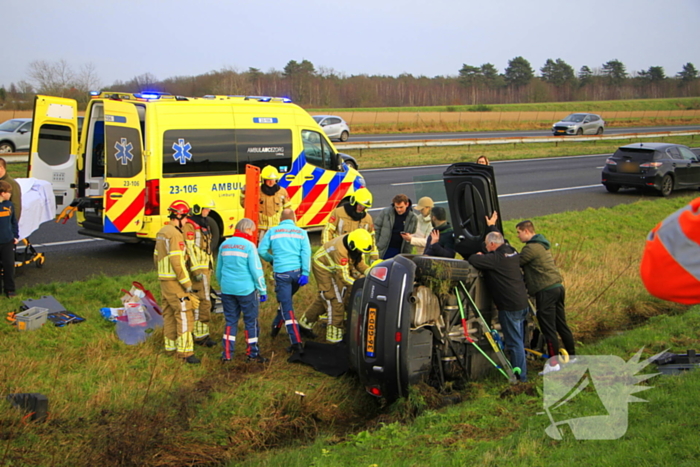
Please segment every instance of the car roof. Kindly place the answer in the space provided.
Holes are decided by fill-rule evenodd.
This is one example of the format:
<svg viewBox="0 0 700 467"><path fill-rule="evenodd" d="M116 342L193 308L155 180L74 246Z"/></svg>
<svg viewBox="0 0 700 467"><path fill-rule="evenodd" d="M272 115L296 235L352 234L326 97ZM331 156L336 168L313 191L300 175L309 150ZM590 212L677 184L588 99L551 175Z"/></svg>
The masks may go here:
<svg viewBox="0 0 700 467"><path fill-rule="evenodd" d="M21 121L23 122L32 121L32 118L13 118L11 119L6 120L9 121Z"/></svg>
<svg viewBox="0 0 700 467"><path fill-rule="evenodd" d="M327 117L337 117L333 115L313 115L312 117L326 118Z"/></svg>
<svg viewBox="0 0 700 467"><path fill-rule="evenodd" d="M671 147L686 147L688 146L678 144L668 143L662 143L647 142L643 143L635 143L623 146L618 149L635 149L662 150Z"/></svg>

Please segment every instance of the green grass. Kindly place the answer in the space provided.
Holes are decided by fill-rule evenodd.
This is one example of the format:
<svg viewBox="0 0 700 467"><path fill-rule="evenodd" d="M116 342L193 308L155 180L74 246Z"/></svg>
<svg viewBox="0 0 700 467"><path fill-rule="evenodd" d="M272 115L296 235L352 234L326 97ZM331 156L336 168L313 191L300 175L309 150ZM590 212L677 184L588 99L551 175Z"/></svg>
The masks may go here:
<svg viewBox="0 0 700 467"><path fill-rule="evenodd" d="M700 98L696 97L688 98L656 99L617 100L603 101L589 101L513 104L487 104L488 110L496 112L543 111L599 112L657 110L688 110L700 108ZM448 106L414 107L357 108L315 109L306 109L312 113L320 113L329 114L340 112L442 112L487 111L484 106L460 105L450 105Z"/></svg>
<svg viewBox="0 0 700 467"><path fill-rule="evenodd" d="M261 305L261 350L273 360L266 368L246 365L239 347L232 363L222 367L218 360L220 349L196 349L203 365L187 367L162 351L162 330L141 345L127 346L116 337L114 325L100 318L99 308L119 305L120 290L137 280L158 294L155 272L132 276L112 277L98 276L81 283L57 283L20 289L18 298L0 301L0 312L16 311L22 299L51 295L72 311L87 318L86 322L61 328L47 326L32 332L20 332L7 325L0 327L0 356L6 364L0 366L0 393L37 392L49 397L51 420L45 424L22 423L20 412L0 402L0 465L227 465L247 460L250 466L267 463L278 465L457 465L466 455L490 466L517 453L517 459L536 459L555 444L541 435L545 421L531 417L538 409L537 380L512 394L497 376L453 391L465 400L454 407L440 408L440 398L431 388L417 387L411 397L388 408L377 405L351 375L331 379L306 366L286 362L285 337L272 341L266 333L275 311L274 300ZM645 234L661 219L689 201L691 195L618 206L614 208L560 214L533 219L537 227L556 245L555 253L566 279L569 321L583 349L598 352L590 343L661 313L679 315L686 309L650 297L644 290L636 272ZM693 332L668 334L661 318L644 339L651 351L673 344L693 348ZM315 296L313 281L294 298L301 313ZM621 356L639 347L639 340L627 341L606 345ZM213 336L218 340L223 328L223 315L213 315ZM514 220L504 223L506 236L514 239ZM694 326L696 318L691 314L681 318Z"/></svg>
<svg viewBox="0 0 700 467"><path fill-rule="evenodd" d="M491 380L471 384L466 402L439 410L423 409L412 424L380 423L376 429L357 433L340 442L331 438L320 438L306 448L254 455L248 462L236 465L254 466L280 465L291 466L461 466L465 465L543 467L564 465L617 466L695 466L700 460L696 439L700 423L697 417L697 395L700 390L700 370L677 376L656 376L641 385L652 387L636 396L649 402L629 404L628 429L618 440L576 440L568 430L560 441L548 437L544 430L549 424L547 417L537 413L543 411L541 378L519 391L509 390ZM682 316L660 316L653 318L644 326L581 348L580 355L616 355L627 361L643 347L643 359L668 348L679 354L700 344L700 307L696 307ZM575 403L580 414L600 414L601 403L593 392L587 391ZM656 372L653 364L641 373ZM412 394L413 399L420 399L420 394Z"/></svg>

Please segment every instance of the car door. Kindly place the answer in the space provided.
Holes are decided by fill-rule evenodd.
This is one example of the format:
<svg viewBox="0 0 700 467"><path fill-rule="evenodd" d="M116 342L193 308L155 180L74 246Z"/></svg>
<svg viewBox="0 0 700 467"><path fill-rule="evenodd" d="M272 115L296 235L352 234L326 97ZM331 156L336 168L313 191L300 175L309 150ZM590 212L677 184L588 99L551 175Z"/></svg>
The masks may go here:
<svg viewBox="0 0 700 467"><path fill-rule="evenodd" d="M583 130L583 134L589 134L594 133L596 132L592 130L593 125L591 121L592 120L591 116L586 116L583 121L581 125L581 126Z"/></svg>
<svg viewBox="0 0 700 467"><path fill-rule="evenodd" d="M16 140L16 151L24 151L28 150L30 146L31 140L32 121L29 121L20 126L16 131L17 135Z"/></svg>
<svg viewBox="0 0 700 467"><path fill-rule="evenodd" d="M493 167L471 163L457 163L449 167L443 174L444 182L456 243L455 249L464 259L482 250L484 238L487 232L486 217L499 210L498 199ZM500 217L500 215L496 225L503 233Z"/></svg>
<svg viewBox="0 0 700 467"><path fill-rule="evenodd" d="M685 178L684 185L690 187L695 187L700 186L700 158L689 149L685 147L676 147L684 161L687 161L688 164L685 170Z"/></svg>
<svg viewBox="0 0 700 467"><path fill-rule="evenodd" d="M105 166L103 224L105 233L126 233L139 231L142 227L145 205L145 164L143 159L142 140L139 116L136 107L131 103L118 101L104 100L105 142L104 146Z"/></svg>
<svg viewBox="0 0 700 467"><path fill-rule="evenodd" d="M28 176L50 182L55 196L57 210L61 210L70 205L77 193L77 171L82 169L82 164L78 157L78 143L77 102L71 99L39 95L35 97L33 124L31 139Z"/></svg>
<svg viewBox="0 0 700 467"><path fill-rule="evenodd" d="M325 119L323 123L324 125L324 131L329 138L330 139L335 139L339 138L340 132L340 124L339 126L340 120L334 117L330 117Z"/></svg>

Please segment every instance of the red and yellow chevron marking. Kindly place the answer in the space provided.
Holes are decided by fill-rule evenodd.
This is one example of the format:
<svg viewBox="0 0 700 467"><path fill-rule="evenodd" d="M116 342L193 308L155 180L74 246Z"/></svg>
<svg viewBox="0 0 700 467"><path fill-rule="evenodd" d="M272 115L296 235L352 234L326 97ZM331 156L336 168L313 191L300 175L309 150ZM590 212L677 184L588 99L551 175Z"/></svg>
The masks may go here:
<svg viewBox="0 0 700 467"><path fill-rule="evenodd" d="M145 193L144 189L130 188L109 188L105 194L105 209L104 232L108 233L131 232L138 232L141 228L141 221L144 213Z"/></svg>
<svg viewBox="0 0 700 467"><path fill-rule="evenodd" d="M297 206L296 212L299 225L305 227L325 224L329 215L352 187L355 176L346 174L342 181L338 181L336 172L327 171L304 193L304 184L314 179L314 171L319 169L307 163L302 169L293 182L286 188L291 198L293 206ZM334 192L329 192L332 188Z"/></svg>

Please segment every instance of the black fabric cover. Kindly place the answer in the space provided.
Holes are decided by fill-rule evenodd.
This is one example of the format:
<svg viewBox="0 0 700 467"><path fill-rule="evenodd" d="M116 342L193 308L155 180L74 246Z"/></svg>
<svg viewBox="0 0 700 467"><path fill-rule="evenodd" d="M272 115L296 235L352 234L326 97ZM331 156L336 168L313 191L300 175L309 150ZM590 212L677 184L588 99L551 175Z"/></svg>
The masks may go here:
<svg viewBox="0 0 700 467"><path fill-rule="evenodd" d="M319 343L312 341L305 341L303 355L296 352L289 357L288 362L300 362L311 366L316 370L330 376L337 377L342 375L349 370L349 362L348 347L344 339L342 342L335 344L329 344Z"/></svg>

